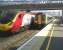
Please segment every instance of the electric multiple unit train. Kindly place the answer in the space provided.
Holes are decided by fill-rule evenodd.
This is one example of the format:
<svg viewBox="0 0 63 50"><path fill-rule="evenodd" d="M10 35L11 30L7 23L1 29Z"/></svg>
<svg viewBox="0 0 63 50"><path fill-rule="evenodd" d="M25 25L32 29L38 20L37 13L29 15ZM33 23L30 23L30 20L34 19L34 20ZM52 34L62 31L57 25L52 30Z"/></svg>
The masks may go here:
<svg viewBox="0 0 63 50"><path fill-rule="evenodd" d="M29 25L31 21L32 16L33 17L31 13L25 13L24 11L20 11L16 13L15 13L11 11L6 11L8 12L2 12L5 14L1 14L0 19L0 31L7 31L16 32L22 27L26 25Z"/></svg>
<svg viewBox="0 0 63 50"><path fill-rule="evenodd" d="M45 22L44 22L45 21L44 18L45 16L43 15L43 17L42 17L42 14L40 13L39 14L33 14L33 13L30 13L31 12L27 13L23 11L15 12L14 11L12 12L12 11L5 11L5 12L3 12L0 14L0 31L5 31L7 32L10 31L10 32L18 32L22 27L30 25L31 22L34 21L33 23L35 24L38 24L38 25L43 25ZM32 19L33 18L33 19ZM32 20L31 19L32 19Z"/></svg>

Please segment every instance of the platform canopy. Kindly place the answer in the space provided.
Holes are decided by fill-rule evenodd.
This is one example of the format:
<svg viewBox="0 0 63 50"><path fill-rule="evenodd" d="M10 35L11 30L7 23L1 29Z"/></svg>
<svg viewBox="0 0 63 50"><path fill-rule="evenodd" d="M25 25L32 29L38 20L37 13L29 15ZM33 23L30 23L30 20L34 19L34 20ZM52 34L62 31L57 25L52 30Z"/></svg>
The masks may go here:
<svg viewBox="0 0 63 50"><path fill-rule="evenodd" d="M58 16L58 17L62 16L62 10L35 10L37 11L32 11L30 12L37 13L39 12L40 14L41 12L45 14L50 17L54 16Z"/></svg>

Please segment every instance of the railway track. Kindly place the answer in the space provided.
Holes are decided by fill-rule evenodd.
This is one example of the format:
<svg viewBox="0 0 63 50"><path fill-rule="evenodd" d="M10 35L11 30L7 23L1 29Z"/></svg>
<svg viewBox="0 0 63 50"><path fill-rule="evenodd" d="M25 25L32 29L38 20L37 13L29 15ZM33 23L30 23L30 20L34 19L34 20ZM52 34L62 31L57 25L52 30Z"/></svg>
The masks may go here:
<svg viewBox="0 0 63 50"><path fill-rule="evenodd" d="M34 35L41 30L26 30L28 31L24 31L24 32L13 35L6 37L0 37L0 50L14 50L18 47L23 44L28 40Z"/></svg>

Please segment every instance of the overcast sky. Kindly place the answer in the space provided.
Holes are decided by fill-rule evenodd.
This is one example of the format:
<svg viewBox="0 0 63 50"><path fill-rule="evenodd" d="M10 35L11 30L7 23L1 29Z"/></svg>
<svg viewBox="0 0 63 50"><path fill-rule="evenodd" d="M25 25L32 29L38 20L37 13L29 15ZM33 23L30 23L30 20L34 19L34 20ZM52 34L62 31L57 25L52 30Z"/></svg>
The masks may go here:
<svg viewBox="0 0 63 50"><path fill-rule="evenodd" d="M24 0L27 1L63 1L63 0ZM23 0L0 0L1 1L25 1Z"/></svg>

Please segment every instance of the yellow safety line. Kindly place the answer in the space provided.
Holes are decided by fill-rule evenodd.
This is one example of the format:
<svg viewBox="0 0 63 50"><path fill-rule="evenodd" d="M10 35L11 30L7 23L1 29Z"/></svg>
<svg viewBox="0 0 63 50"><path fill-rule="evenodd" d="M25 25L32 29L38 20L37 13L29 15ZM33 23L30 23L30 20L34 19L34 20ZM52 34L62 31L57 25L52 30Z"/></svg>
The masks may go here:
<svg viewBox="0 0 63 50"><path fill-rule="evenodd" d="M53 26L51 33L48 43L46 47L46 50L48 50L50 45L53 33L54 28ZM53 25L54 25L54 24L53 23Z"/></svg>

